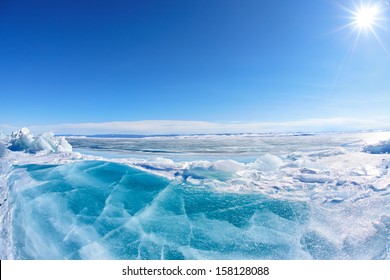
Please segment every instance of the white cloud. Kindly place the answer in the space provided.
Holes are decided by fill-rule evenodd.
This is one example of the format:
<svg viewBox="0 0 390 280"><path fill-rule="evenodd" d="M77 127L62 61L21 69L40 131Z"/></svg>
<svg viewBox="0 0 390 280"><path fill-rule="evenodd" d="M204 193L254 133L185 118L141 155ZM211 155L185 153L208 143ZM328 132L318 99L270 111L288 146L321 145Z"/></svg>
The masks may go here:
<svg viewBox="0 0 390 280"><path fill-rule="evenodd" d="M38 133L51 130L57 134L140 134L146 135L159 134L204 134L227 133L252 133L275 132L295 132L299 131L304 132L335 131L378 129L390 129L390 120L365 120L341 118L331 118L329 119L311 119L299 121L281 122L218 122L196 121L155 120L123 122L80 123L72 123L45 125L30 126L31 132ZM3 126L9 130L13 126Z"/></svg>

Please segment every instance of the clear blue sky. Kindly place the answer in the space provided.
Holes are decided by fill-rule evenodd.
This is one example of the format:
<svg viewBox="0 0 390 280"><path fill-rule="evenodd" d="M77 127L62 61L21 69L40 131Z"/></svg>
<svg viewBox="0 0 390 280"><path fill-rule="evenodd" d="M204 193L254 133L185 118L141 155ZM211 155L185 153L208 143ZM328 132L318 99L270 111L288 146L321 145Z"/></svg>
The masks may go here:
<svg viewBox="0 0 390 280"><path fill-rule="evenodd" d="M390 30L388 22L381 22L383 28L374 28L382 41L382 47L371 32L363 32L353 52L351 48L357 35L351 28L335 31L351 21L348 13L331 0L274 0L270 1L256 0L141 0L55 0L1 0L0 6L0 124L17 125L38 125L69 123L152 120L186 120L218 122L241 121L278 122L333 118L390 119L390 55L383 48L390 49ZM352 1L337 1L352 9ZM371 1L386 7L386 1ZM381 15L390 18L387 8Z"/></svg>

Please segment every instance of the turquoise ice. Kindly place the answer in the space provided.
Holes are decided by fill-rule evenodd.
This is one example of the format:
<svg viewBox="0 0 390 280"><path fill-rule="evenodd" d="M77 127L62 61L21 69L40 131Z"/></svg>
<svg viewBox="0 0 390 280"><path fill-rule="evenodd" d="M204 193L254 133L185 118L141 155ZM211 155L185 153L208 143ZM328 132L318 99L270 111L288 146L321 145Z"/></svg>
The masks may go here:
<svg viewBox="0 0 390 280"><path fill-rule="evenodd" d="M352 246L345 244L339 247L320 232L310 230L308 225L313 218L310 206L304 202L272 199L261 194L222 192L203 186L195 186L181 182L169 180L122 164L100 161L86 161L62 165L33 165L19 166L9 179L12 217L11 236L12 258L23 259L222 259L312 259L352 258L360 255ZM386 230L383 225L365 246L372 246L369 258L381 258L386 252ZM28 181L20 181L20 176L31 177Z"/></svg>

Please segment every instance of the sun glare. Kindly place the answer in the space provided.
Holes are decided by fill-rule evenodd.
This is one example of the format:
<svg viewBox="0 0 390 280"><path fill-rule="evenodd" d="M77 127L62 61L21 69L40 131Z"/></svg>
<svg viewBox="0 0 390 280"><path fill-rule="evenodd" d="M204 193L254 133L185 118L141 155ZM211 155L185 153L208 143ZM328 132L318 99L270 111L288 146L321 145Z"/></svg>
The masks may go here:
<svg viewBox="0 0 390 280"><path fill-rule="evenodd" d="M387 0L350 0L350 5L345 5L340 3L339 0L335 0L336 5L347 14L342 18L346 19L347 23L336 30L336 31L347 30L349 37L353 39L350 46L340 64L332 88L336 85L340 73L356 49L362 36L366 36L367 38L372 37L376 40L390 59L390 52L385 44L382 40L380 35L387 29L386 26L388 26L389 20L386 15L390 7L390 5Z"/></svg>
<svg viewBox="0 0 390 280"><path fill-rule="evenodd" d="M350 21L339 29L349 29L353 31L357 31L358 37L364 32L371 33L377 37L378 28L381 29L385 29L383 25L387 20L385 17L385 11L390 8L389 4L384 4L384 2L378 0L374 1L370 0L352 0L352 5L349 6L345 6L337 2L337 4L340 8L349 14L345 17Z"/></svg>
<svg viewBox="0 0 390 280"><path fill-rule="evenodd" d="M355 39L350 51L348 51L352 53L356 47L359 40L363 35L372 35L378 42L388 55L390 58L390 53L384 43L380 37L380 33L383 33L383 30L386 30L386 26L389 21L386 17L386 13L390 7L389 3L387 1L373 0L351 0L352 4L350 7L342 5L341 3L336 2L339 7L343 10L349 14L345 17L348 19L349 23L339 28L339 30L348 29L356 35Z"/></svg>
<svg viewBox="0 0 390 280"><path fill-rule="evenodd" d="M378 7L376 6L363 6L358 8L357 9L354 13L353 11L354 19L354 25L361 30L362 29L368 29L373 30L374 26L377 25L378 21L378 15L380 11Z"/></svg>

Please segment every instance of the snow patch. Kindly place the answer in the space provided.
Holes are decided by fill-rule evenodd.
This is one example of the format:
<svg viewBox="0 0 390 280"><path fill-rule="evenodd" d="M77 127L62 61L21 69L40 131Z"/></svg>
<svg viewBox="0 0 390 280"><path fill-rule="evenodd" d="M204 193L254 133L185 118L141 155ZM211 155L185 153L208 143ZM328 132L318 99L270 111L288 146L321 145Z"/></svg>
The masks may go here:
<svg viewBox="0 0 390 280"><path fill-rule="evenodd" d="M274 155L267 154L265 155L260 157L253 163L249 164L249 166L253 169L264 171L273 171L279 169L283 164L283 160L282 160L278 157Z"/></svg>

